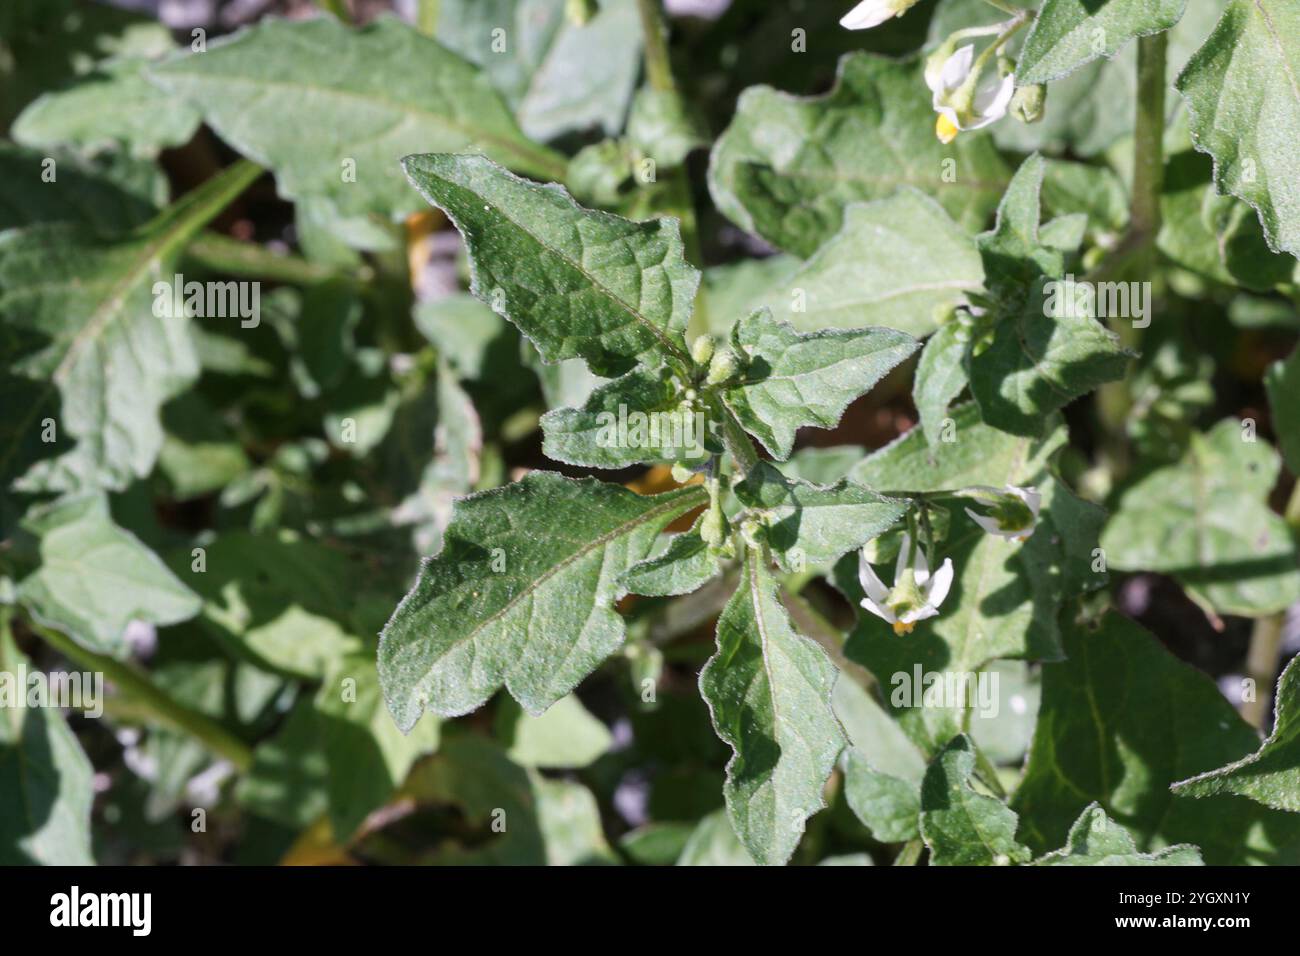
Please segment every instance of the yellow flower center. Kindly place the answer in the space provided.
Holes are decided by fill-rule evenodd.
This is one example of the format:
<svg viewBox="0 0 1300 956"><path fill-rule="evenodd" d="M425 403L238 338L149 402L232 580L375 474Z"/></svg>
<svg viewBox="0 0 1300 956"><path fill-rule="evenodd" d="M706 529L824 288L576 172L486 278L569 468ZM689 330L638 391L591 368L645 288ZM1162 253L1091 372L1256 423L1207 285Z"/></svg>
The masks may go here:
<svg viewBox="0 0 1300 956"><path fill-rule="evenodd" d="M944 144L949 144L955 139L959 131L958 129L947 116L943 114L939 114L936 123L936 137Z"/></svg>
<svg viewBox="0 0 1300 956"><path fill-rule="evenodd" d="M911 623L899 621L895 621L893 624L893 629L896 636L901 636L906 634L910 634L913 630L915 625Z"/></svg>

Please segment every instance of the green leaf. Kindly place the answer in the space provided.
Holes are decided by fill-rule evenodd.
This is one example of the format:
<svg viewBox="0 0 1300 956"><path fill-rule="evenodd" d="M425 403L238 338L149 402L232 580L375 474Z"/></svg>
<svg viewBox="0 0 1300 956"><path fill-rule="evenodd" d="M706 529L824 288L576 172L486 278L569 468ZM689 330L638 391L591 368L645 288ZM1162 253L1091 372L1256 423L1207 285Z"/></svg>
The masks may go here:
<svg viewBox="0 0 1300 956"><path fill-rule="evenodd" d="M342 552L291 532L259 534L235 531L220 535L197 549L183 549L171 556L170 566L203 600L201 621L222 643L267 669L307 679L322 680L346 658L361 651L364 642L353 633L348 617L359 581L357 566Z"/></svg>
<svg viewBox="0 0 1300 956"><path fill-rule="evenodd" d="M1139 852L1132 837L1125 828L1114 822L1100 805L1092 803L1085 809L1070 830L1065 846L1034 861L1034 866L1203 866L1199 850L1193 846L1185 844L1164 848L1151 854Z"/></svg>
<svg viewBox="0 0 1300 956"><path fill-rule="evenodd" d="M604 0L595 16L582 26L572 23L565 13L566 0L444 0L438 19L438 40L484 69L512 107L526 135L544 142L564 134L598 128L611 137L620 131L632 97L640 65L641 29L635 0ZM504 30L505 48L500 47L498 29Z"/></svg>
<svg viewBox="0 0 1300 956"><path fill-rule="evenodd" d="M1295 543L1284 520L1270 509L1267 501L1281 469L1277 454L1263 439L1248 440L1241 423L1229 418L1204 435L1194 434L1181 461L1154 470L1123 491L1101 542L1111 568L1172 574L1196 602L1220 614L1264 615L1279 612L1300 598L1300 574Z"/></svg>
<svg viewBox="0 0 1300 956"><path fill-rule="evenodd" d="M955 319L940 327L925 343L917 367L913 384L913 400L918 410L919 424L932 448L942 440L943 424L949 417L949 407L968 385L964 363L968 337Z"/></svg>
<svg viewBox="0 0 1300 956"><path fill-rule="evenodd" d="M1270 251L1259 219L1247 204L1229 195L1220 195L1214 185L1214 165L1210 157L1195 151L1188 126L1187 109L1181 109L1163 140L1167 157L1161 196L1161 229L1156 242L1161 252L1179 265L1215 281L1264 292L1290 280L1298 269L1294 257Z"/></svg>
<svg viewBox="0 0 1300 956"><path fill-rule="evenodd" d="M101 234L124 233L156 216L158 205L165 200L166 182L159 169L150 162L119 157L100 157L92 160L60 152L26 150L6 142L0 142L0 230L43 223L64 222L80 223ZM43 181L47 159L54 161L57 179L52 183Z"/></svg>
<svg viewBox="0 0 1300 956"><path fill-rule="evenodd" d="M1300 476L1300 349L1296 349L1288 359L1273 364L1266 373L1264 381L1273 417L1273 426L1278 438L1278 446L1288 467L1294 473Z"/></svg>
<svg viewBox="0 0 1300 956"><path fill-rule="evenodd" d="M972 789L971 778L975 763L975 746L968 735L954 737L934 759L926 771L921 791L920 832L931 853L930 864L935 866L1006 865L1029 862L1030 850L1015 840L1017 815L1001 801Z"/></svg>
<svg viewBox="0 0 1300 956"><path fill-rule="evenodd" d="M835 88L823 97L799 98L762 86L748 88L740 97L732 123L714 145L709 172L709 188L720 211L737 224L783 249L805 258L840 230L846 206L855 201L887 198L905 184L924 190L966 228L981 228L1007 181L1007 168L985 136L966 136L945 147L934 136L934 114L918 62L902 63L858 52L841 58Z"/></svg>
<svg viewBox="0 0 1300 956"><path fill-rule="evenodd" d="M1275 809L1300 812L1300 718L1296 715L1300 707L1300 659L1293 659L1282 674L1277 686L1274 723L1271 734L1258 751L1231 764L1175 784L1171 787L1175 794L1194 797L1201 797L1219 794L1236 794L1250 798Z"/></svg>
<svg viewBox="0 0 1300 956"><path fill-rule="evenodd" d="M983 268L972 236L951 218L940 204L912 187L905 187L889 198L846 206L842 226L801 267L760 299L778 320L789 322L802 331L880 326L922 336L936 328L943 314L983 286Z"/></svg>
<svg viewBox="0 0 1300 956"><path fill-rule="evenodd" d="M648 354L687 363L684 336L700 274L686 262L678 222L664 219L639 224L605 213L582 209L561 187L533 185L480 156L427 154L408 157L401 162L412 183L429 202L444 210L465 236L472 263L472 292L514 323L531 339L548 363L582 356L597 374L612 375L630 369L637 359Z"/></svg>
<svg viewBox="0 0 1300 956"><path fill-rule="evenodd" d="M1158 33L1174 26L1181 17L1187 0L1073 0L1045 0L1022 50L1016 71L1018 84L1027 85L1055 80L1102 56L1113 57L1118 50L1134 38Z"/></svg>
<svg viewBox="0 0 1300 956"><path fill-rule="evenodd" d="M337 842L346 841L374 810L384 805L406 778L416 759L439 748L440 721L428 714L406 735L395 727L384 703L373 655L368 653L344 660L318 690L314 703L318 717L318 729L328 767L326 785L332 831Z"/></svg>
<svg viewBox="0 0 1300 956"><path fill-rule="evenodd" d="M295 830L306 829L329 810L329 761L325 751L325 741L320 731L320 717L309 698L303 697L298 700L274 736L260 743L255 749L253 766L237 782L235 792L238 803L253 813Z"/></svg>
<svg viewBox="0 0 1300 956"><path fill-rule="evenodd" d="M687 156L696 149L711 144L706 132L702 130L682 96L676 91L658 90L646 85L639 91L633 100L627 123L627 139L629 144L664 169L680 166Z"/></svg>
<svg viewBox="0 0 1300 956"><path fill-rule="evenodd" d="M735 834L726 812L719 810L702 818L691 834L675 865L681 866L754 866L755 862Z"/></svg>
<svg viewBox="0 0 1300 956"><path fill-rule="evenodd" d="M0 866L39 865L79 866L92 864L90 821L94 791L92 785L93 768L57 707L23 707L27 697L26 677L30 663L18 650L6 623L0 629L0 749Z"/></svg>
<svg viewBox="0 0 1300 956"><path fill-rule="evenodd" d="M878 328L799 333L789 323L777 322L765 308L737 321L730 336L733 349L747 363L738 381L721 392L725 403L746 430L757 438L773 456L784 461L791 453L797 429L804 426L835 428L848 404L864 394L919 347L916 340L902 332Z"/></svg>
<svg viewBox="0 0 1300 956"><path fill-rule="evenodd" d="M499 348L503 351L514 349L517 355L517 343L504 320L483 303L467 294L458 293L437 300L420 302L416 305L413 315L416 326L429 341L436 346L462 377L478 381L492 365L494 352Z"/></svg>
<svg viewBox="0 0 1300 956"><path fill-rule="evenodd" d="M0 318L25 334L6 338L0 361L22 376L47 381L62 397L62 420L58 422L58 440L76 439L75 448L23 477L25 490L80 490L91 486L118 489L150 472L164 438L157 416L161 405L191 382L199 372L186 317L159 307L151 287L165 272L164 263L261 172L253 165L241 162L221 173L179 201L130 238L106 241L69 224L39 225L0 234Z"/></svg>
<svg viewBox="0 0 1300 956"><path fill-rule="evenodd" d="M443 807L450 805L460 810L468 825L465 838L451 837L441 843L430 861L428 854L420 854L411 861L447 865L546 865L550 851L539 820L541 795L535 791L539 778L512 762L495 742L477 733L448 733L435 757L416 766L404 791L421 804Z"/></svg>
<svg viewBox="0 0 1300 956"><path fill-rule="evenodd" d="M149 82L145 74L150 65L148 60L133 58L106 62L94 72L80 78L67 88L47 93L28 106L15 122L11 133L16 141L32 147L47 147L67 144L92 149L125 145L136 155L153 156L163 148L183 145L192 137L200 122L200 116L192 107Z"/></svg>
<svg viewBox="0 0 1300 956"><path fill-rule="evenodd" d="M205 121L241 152L273 170L282 196L290 200L323 199L345 217L373 213L396 218L420 208L403 181L397 160L414 151L478 150L526 174L555 179L563 177L563 159L525 138L505 103L480 70L396 18L385 17L354 31L331 16L297 21L271 19L212 43L206 51L173 58L151 69L150 77L172 95L182 97L200 110ZM285 117L310 117L310 122L286 122Z"/></svg>
<svg viewBox="0 0 1300 956"><path fill-rule="evenodd" d="M920 492L949 490L978 485L1034 487L1043 495L1039 523L1029 540L1019 545L986 533L957 508L952 509L950 530L929 563L937 568L941 559L950 556L956 569L952 589L938 616L920 623L911 635L900 639L886 622L863 612L845 647L849 658L867 667L890 692L885 695L906 733L930 756L966 725L963 715L975 705L968 695L925 701L925 680L969 680L992 659L1057 659L1061 652L1057 618L1063 602L1105 583L1105 574L1094 572L1096 540L1104 517L1100 509L1076 497L1056 475L1052 462L1067 440L1064 426L1054 419L1045 440L1016 437L982 424L973 403L954 409L952 439L932 448L918 428L863 461L850 472L850 479L870 487ZM836 566L835 582L856 607L861 599L856 556L848 556Z"/></svg>
<svg viewBox="0 0 1300 956"><path fill-rule="evenodd" d="M1002 200L995 229L978 237L993 304L986 319L992 326L991 340L971 349L966 362L971 389L986 422L1000 429L1022 435L1040 435L1049 414L1105 382L1122 377L1130 354L1119 345L1117 336L1098 323L1090 309L1082 308L1056 281L1065 275L1062 251L1044 244L1039 235L1040 193L1044 172L1044 161L1035 154L1023 163Z"/></svg>
<svg viewBox="0 0 1300 956"><path fill-rule="evenodd" d="M444 717L473 711L503 684L530 713L538 714L564 696L623 641L623 622L612 606L623 595L622 572L647 556L656 536L670 521L705 502L707 495L698 485L647 498L591 479L574 481L553 473L533 472L517 483L459 500L439 555L426 562L419 579L383 630L378 663L388 704L399 727L410 728L426 706Z"/></svg>
<svg viewBox="0 0 1300 956"><path fill-rule="evenodd" d="M1214 180L1219 190L1247 201L1259 215L1270 248L1300 256L1300 158L1293 146L1300 132L1300 8L1284 0L1232 0L1212 34L1187 63L1176 83L1188 106L1193 141L1197 149L1210 154L1215 159Z"/></svg>
<svg viewBox="0 0 1300 956"><path fill-rule="evenodd" d="M198 597L169 571L160 559L131 534L114 524L103 496L62 501L30 516L24 525L39 538L41 566L18 585L18 598L41 623L58 629L92 650L118 655L125 653L124 633L129 622L137 619L160 625L176 623L194 616L201 607Z"/></svg>
<svg viewBox="0 0 1300 956"><path fill-rule="evenodd" d="M919 837L920 786L926 767L924 759L899 726L871 696L852 680L837 680L833 694L834 709L849 738L850 747L845 750L843 763L845 798L854 813L879 842L900 843Z"/></svg>
<svg viewBox="0 0 1300 956"><path fill-rule="evenodd" d="M667 548L662 553L634 565L624 573L622 581L629 592L646 596L674 596L693 592L715 577L719 571L719 560L699 534L703 515L689 531L672 537Z"/></svg>
<svg viewBox="0 0 1300 956"><path fill-rule="evenodd" d="M756 550L747 552L741 584L717 621L717 652L700 674L700 692L708 703L716 732L735 752L728 764L724 794L733 828L750 855L761 864L784 864L800 840L806 819L825 805L822 789L846 740L830 704L836 670L820 647L795 632L779 597L777 584Z"/></svg>
<svg viewBox="0 0 1300 956"><path fill-rule="evenodd" d="M1209 678L1173 657L1147 631L1114 611L1094 626L1073 625L1064 630L1065 661L1043 665L1043 694L1039 721L1023 779L1011 804L1021 817L1020 839L1040 854L1061 846L1079 815L1094 801L1131 833L1142 853L1175 843L1195 843L1210 866L1277 861L1279 852L1300 842L1300 818L1229 795L1197 799L1171 794L1170 785L1237 760L1258 748L1258 736L1236 713Z"/></svg>
<svg viewBox="0 0 1300 956"><path fill-rule="evenodd" d="M529 773L536 801L538 823L546 848L546 862L547 866L614 865L620 862L607 842L603 831L599 805L591 791L581 784L573 781L548 779L537 773Z"/></svg>
<svg viewBox="0 0 1300 956"><path fill-rule="evenodd" d="M652 461L682 461L702 464L707 455L705 413L684 398L685 387L670 369L641 366L593 391L582 409L564 408L550 411L540 419L544 434L543 452L551 459L569 464L614 469Z"/></svg>
<svg viewBox="0 0 1300 956"><path fill-rule="evenodd" d="M497 725L507 745L510 759L521 766L538 769L579 769L589 765L611 749L613 738L608 728L588 711L575 695L570 694L556 702L543 715L530 716L510 700L501 700L497 715Z"/></svg>
<svg viewBox="0 0 1300 956"><path fill-rule="evenodd" d="M827 566L847 552L855 551L897 523L907 510L907 501L884 497L860 485L844 480L828 486L821 486L798 479L788 479L772 465L760 461L733 490L743 505L763 515L766 541L783 570L796 571Z"/></svg>

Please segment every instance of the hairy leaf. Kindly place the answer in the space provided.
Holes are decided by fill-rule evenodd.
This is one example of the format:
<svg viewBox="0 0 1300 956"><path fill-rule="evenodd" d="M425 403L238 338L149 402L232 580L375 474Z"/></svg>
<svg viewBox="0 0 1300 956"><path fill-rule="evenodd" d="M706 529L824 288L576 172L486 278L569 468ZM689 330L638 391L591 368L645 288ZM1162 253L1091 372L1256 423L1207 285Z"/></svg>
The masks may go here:
<svg viewBox="0 0 1300 956"><path fill-rule="evenodd" d="M919 337L934 330L945 311L962 302L966 293L981 289L984 271L973 239L937 202L915 188L905 187L889 198L846 206L841 230L825 242L805 264L760 299L779 321L787 321L802 331L877 326L898 329Z"/></svg>
<svg viewBox="0 0 1300 956"><path fill-rule="evenodd" d="M741 95L732 123L714 145L709 172L710 190L719 209L733 221L779 247L806 258L841 229L845 207L854 201L887 198L901 186L916 186L936 199L948 213L969 229L981 228L1007 181L1007 168L985 136L963 136L946 148L933 136L934 115L918 62L902 63L858 52L841 58L835 88L823 97L793 97L765 86L751 87ZM945 178L945 169L959 171Z"/></svg>
<svg viewBox="0 0 1300 956"><path fill-rule="evenodd" d="M1101 56L1110 57L1134 38L1161 32L1170 28L1181 18L1186 0L1080 0L1045 0L1022 49L1017 68L1017 81L1021 84L1043 83L1060 78Z"/></svg>
<svg viewBox="0 0 1300 956"><path fill-rule="evenodd" d="M211 44L205 52L177 56L151 69L150 77L170 93L191 102L218 133L241 152L274 170L281 193L290 200L322 199L343 215L374 213L392 217L416 212L418 204L404 184L397 160L414 151L478 150L526 174L561 179L564 160L525 138L505 103L479 69L399 20L384 16L364 28L353 29L328 16L298 21L271 19Z"/></svg>
<svg viewBox="0 0 1300 956"><path fill-rule="evenodd" d="M1257 749L1259 740L1207 677L1176 659L1140 626L1112 611L1095 626L1075 625L1064 630L1065 660L1043 666L1043 695L1039 722L1023 778L1011 804L1021 817L1019 838L1039 853L1061 847L1078 816L1093 802L1131 833L1142 853L1175 843L1195 843L1209 865L1279 861L1279 854L1300 841L1300 818L1265 808L1239 797L1219 796L1197 799L1170 793L1171 784L1227 764Z"/></svg>
<svg viewBox="0 0 1300 956"><path fill-rule="evenodd" d="M1296 715L1300 707L1300 663L1293 659L1278 681L1273 729L1269 737L1258 751L1231 764L1175 784L1172 789L1175 794L1198 797L1220 794L1236 794L1250 798L1275 809L1300 812L1300 718Z"/></svg>
<svg viewBox="0 0 1300 956"><path fill-rule="evenodd" d="M149 473L163 441L158 409L197 375L198 367L185 316L174 312L164 264L204 225L260 173L255 165L240 163L207 182L128 238L106 241L68 224L37 225L0 234L0 317L25 334L4 338L5 353L0 360L18 374L47 382L63 399L58 441L74 438L77 446L23 477L27 489L65 491L99 487L117 489ZM152 289L157 279L165 282L169 291L161 302Z"/></svg>
<svg viewBox="0 0 1300 956"><path fill-rule="evenodd" d="M789 572L828 565L847 552L855 551L894 525L906 511L907 501L884 497L862 486L843 479L833 485L822 486L798 479L788 479L773 466L760 461L734 489L737 498L745 506L763 515L766 523L765 538L779 565Z"/></svg>
<svg viewBox="0 0 1300 956"><path fill-rule="evenodd" d="M1015 840L1017 815L1001 801L972 789L971 778L975 763L974 745L968 735L954 737L933 760L926 772L921 790L920 833L931 852L930 865L1005 865L1028 862L1031 852Z"/></svg>
<svg viewBox="0 0 1300 956"><path fill-rule="evenodd" d="M198 597L169 571L160 559L131 534L114 524L103 496L66 500L28 517L27 528L40 539L41 566L18 585L18 599L39 621L63 631L91 650L120 655L125 652L124 635L129 621L138 620L167 625L191 618L201 609Z"/></svg>
<svg viewBox="0 0 1300 956"><path fill-rule="evenodd" d="M446 212L465 236L473 268L472 292L514 323L531 339L548 363L581 356L597 374L612 375L629 369L637 358L647 354L686 363L684 336L700 274L685 261L679 227L675 219L637 223L605 213L583 209L559 186L541 186L522 180L481 156L427 154L402 160L408 177L426 199Z"/></svg>
<svg viewBox="0 0 1300 956"><path fill-rule="evenodd" d="M0 696L6 701L0 708L0 864L7 866L34 865L82 866L92 864L90 821L94 795L91 764L57 707L23 707L27 694L25 678L30 662L19 652L6 625L0 628Z"/></svg>
<svg viewBox="0 0 1300 956"><path fill-rule="evenodd" d="M1124 491L1102 539L1102 547L1112 568L1155 571L1173 575L1195 601L1221 614L1261 615L1281 611L1300 597L1300 576L1296 546L1284 520L1270 509L1267 501L1281 468L1277 455L1267 443L1243 432L1244 424L1229 418L1204 435L1194 434L1182 460L1150 472Z"/></svg>
<svg viewBox="0 0 1300 956"><path fill-rule="evenodd" d="M1270 248L1300 256L1300 157L1292 146L1300 132L1300 8L1286 0L1231 0L1216 28L1179 75L1177 85L1189 108L1193 143L1215 159L1214 181L1219 189L1247 201L1259 215Z"/></svg>
<svg viewBox="0 0 1300 956"><path fill-rule="evenodd" d="M1125 828L1113 821L1099 804L1094 803L1087 806L1070 830L1065 846L1034 861L1034 866L1196 866L1203 865L1199 850L1193 846L1184 844L1161 849L1154 853L1139 853L1132 837Z"/></svg>
<svg viewBox="0 0 1300 956"><path fill-rule="evenodd" d="M802 835L806 818L825 806L822 789L846 740L831 708L831 691L837 672L821 648L794 631L778 595L778 585L756 551L748 551L740 586L717 621L717 652L700 674L700 691L709 705L715 729L732 750L724 793L732 826L749 854L760 864L783 864L789 859Z"/></svg>
<svg viewBox="0 0 1300 956"><path fill-rule="evenodd" d="M612 605L626 592L620 578L626 569L646 557L659 531L675 518L701 504L708 496L698 485L648 498L590 479L575 481L551 473L533 472L517 483L459 500L439 554L425 563L420 578L383 629L378 661L386 699L399 728L409 729L426 707L443 716L455 716L475 709L503 684L530 713L538 714L565 695L623 641L623 622Z"/></svg>
<svg viewBox="0 0 1300 956"><path fill-rule="evenodd" d="M1094 318L1095 310L1068 293L1069 287L1059 283L1065 272L1061 250L1045 244L1039 236L1040 191L1044 173L1043 160L1035 154L1023 163L1003 198L994 230L981 236L979 242L994 303L987 318L992 325L991 340L968 351L967 368L971 390L987 423L1015 434L1039 435L1049 414L1104 382L1122 377L1129 357L1114 335Z"/></svg>
<svg viewBox="0 0 1300 956"><path fill-rule="evenodd" d="M889 329L829 330L801 335L791 324L776 321L765 308L738 321L731 331L731 345L747 364L738 381L723 390L723 400L748 432L756 437L773 456L784 461L791 453L797 429L808 425L833 429L849 404L867 391L918 348L918 342L906 334Z"/></svg>

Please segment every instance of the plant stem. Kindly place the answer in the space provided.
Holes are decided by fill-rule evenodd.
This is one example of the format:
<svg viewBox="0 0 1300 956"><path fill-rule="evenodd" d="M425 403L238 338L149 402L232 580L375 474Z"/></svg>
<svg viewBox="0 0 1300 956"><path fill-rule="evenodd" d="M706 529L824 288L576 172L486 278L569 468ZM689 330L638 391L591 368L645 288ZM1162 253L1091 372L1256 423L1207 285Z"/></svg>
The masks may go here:
<svg viewBox="0 0 1300 956"><path fill-rule="evenodd" d="M91 671L102 673L119 691L132 699L157 725L179 731L193 737L214 753L226 759L240 771L246 771L252 766L253 754L249 747L211 718L180 703L156 685L142 672L129 664L87 649L59 631L29 622L29 629L69 660Z"/></svg>
<svg viewBox="0 0 1300 956"><path fill-rule="evenodd" d="M1032 16L1033 12L1015 5L1004 0L985 0L986 3L1007 14L1014 16L1024 16L1027 12Z"/></svg>
<svg viewBox="0 0 1300 956"><path fill-rule="evenodd" d="M185 251L185 256L193 266L214 272L297 285L308 285L332 279L352 279L352 274L333 269L294 255L274 252L257 244L241 242L219 233L208 232L200 235L190 242ZM370 269L362 266L361 280L368 278Z"/></svg>
<svg viewBox="0 0 1300 956"><path fill-rule="evenodd" d="M1164 174L1163 141L1165 118L1167 33L1139 38L1133 173L1128 226L1125 235L1087 280L1096 282L1134 272L1149 278L1154 262L1154 243L1161 227L1161 197ZM1123 477L1129 469L1130 459L1126 430L1133 403L1129 382L1121 380L1102 385L1098 393L1098 412L1104 434L1104 458L1109 468L1112 482ZM1112 319L1110 325L1125 347L1136 350L1142 336L1130 321Z"/></svg>
<svg viewBox="0 0 1300 956"><path fill-rule="evenodd" d="M417 28L426 35L432 37L436 36L440 7L440 0L419 0L416 18Z"/></svg>
<svg viewBox="0 0 1300 956"><path fill-rule="evenodd" d="M892 866L914 866L918 864L924 851L925 846L921 839L917 838L905 843L894 860Z"/></svg>
<svg viewBox="0 0 1300 956"><path fill-rule="evenodd" d="M672 71L667 41L667 31L663 19L659 0L637 0L643 36L646 80L651 90L679 97L679 92ZM679 219L687 259L697 266L703 267L702 251L699 238L698 223L686 169L680 166L667 172L666 189L668 212ZM710 330L703 296L698 296L687 330L687 344Z"/></svg>
<svg viewBox="0 0 1300 956"><path fill-rule="evenodd" d="M1269 707L1277 674L1285 617L1285 613L1279 613L1256 619L1252 632L1246 663L1246 676L1254 681L1254 699L1243 701L1241 709L1241 717L1258 730L1263 730L1270 711Z"/></svg>
<svg viewBox="0 0 1300 956"><path fill-rule="evenodd" d="M1129 232L1143 238L1148 249L1159 231L1161 223L1160 203L1164 176L1163 137L1165 129L1166 61L1168 34L1163 32L1139 38L1133 181L1130 208Z"/></svg>
<svg viewBox="0 0 1300 956"><path fill-rule="evenodd" d="M1270 712L1268 706L1272 698L1277 674L1286 615L1286 611L1255 620L1246 661L1246 676L1255 681L1255 700L1243 701L1241 712L1242 718L1259 730L1263 730ZM1300 534L1300 480L1296 480L1284 513L1284 519L1293 531Z"/></svg>
<svg viewBox="0 0 1300 956"><path fill-rule="evenodd" d="M724 432L723 439L727 449L735 460L736 467L742 474L746 474L758 465L759 459L757 452L744 429L727 408L718 400L715 406L722 416Z"/></svg>
<svg viewBox="0 0 1300 956"><path fill-rule="evenodd" d="M676 86L672 72L666 38L666 30L662 18L659 0L637 0L642 28L646 73L647 81L652 89L662 92L677 93Z"/></svg>

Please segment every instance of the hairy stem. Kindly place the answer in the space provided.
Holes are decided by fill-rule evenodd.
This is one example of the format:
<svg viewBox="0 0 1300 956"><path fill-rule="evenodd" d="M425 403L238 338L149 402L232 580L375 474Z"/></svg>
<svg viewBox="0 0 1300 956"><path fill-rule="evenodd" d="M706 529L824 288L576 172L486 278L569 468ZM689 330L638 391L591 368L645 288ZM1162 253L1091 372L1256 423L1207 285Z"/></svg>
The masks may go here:
<svg viewBox="0 0 1300 956"><path fill-rule="evenodd" d="M920 838L916 838L905 843L894 860L892 866L913 866L918 865L926 846Z"/></svg>
<svg viewBox="0 0 1300 956"><path fill-rule="evenodd" d="M28 628L70 661L93 672L103 673L105 679L115 685L119 692L130 698L154 724L187 734L243 772L252 767L253 753L246 744L209 717L182 704L152 682L146 674L129 664L89 650L57 630L29 622Z"/></svg>
<svg viewBox="0 0 1300 956"><path fill-rule="evenodd" d="M1160 204L1164 173L1163 139L1165 123L1167 33L1139 38L1133 177L1127 233L1088 279L1095 282L1134 273L1148 282L1154 263L1154 243L1161 226ZM1126 430L1133 403L1129 381L1105 383L1098 391L1098 411L1104 434L1104 455L1112 481L1122 478L1131 465ZM1140 334L1130 321L1112 318L1110 325L1127 348L1136 349L1140 342Z"/></svg>
<svg viewBox="0 0 1300 956"><path fill-rule="evenodd" d="M667 33L659 0L637 0L644 41L644 58L647 82L652 90L677 96L679 92L672 71L667 42ZM702 267L703 263L698 224L687 173L683 166L667 171L666 180L667 212L679 218L686 256L694 265ZM687 344L710 330L703 297L698 297L687 330Z"/></svg>
<svg viewBox="0 0 1300 956"><path fill-rule="evenodd" d="M352 279L356 273L339 271L291 254L274 252L260 245L239 241L215 232L207 232L198 236L190 242L184 253L190 266L214 272L297 285L307 285L331 279ZM371 271L368 266L361 266L359 278L361 282L369 278Z"/></svg>

